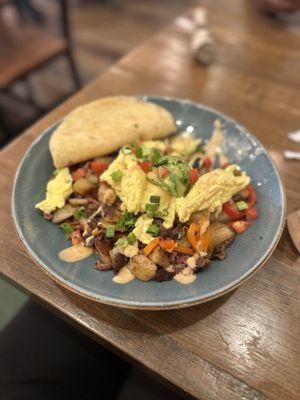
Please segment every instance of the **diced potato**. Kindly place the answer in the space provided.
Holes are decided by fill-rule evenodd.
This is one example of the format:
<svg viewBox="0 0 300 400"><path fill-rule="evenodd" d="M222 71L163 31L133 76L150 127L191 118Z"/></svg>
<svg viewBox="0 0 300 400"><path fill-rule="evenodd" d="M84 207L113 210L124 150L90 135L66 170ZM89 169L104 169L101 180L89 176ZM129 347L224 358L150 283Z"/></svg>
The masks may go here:
<svg viewBox="0 0 300 400"><path fill-rule="evenodd" d="M94 186L90 181L85 178L81 178L74 182L73 187L73 191L78 194L83 196L87 194L88 192L92 190Z"/></svg>
<svg viewBox="0 0 300 400"><path fill-rule="evenodd" d="M214 247L220 244L229 239L233 238L234 234L234 233L228 226L224 224L219 222L216 222L210 225L211 235Z"/></svg>
<svg viewBox="0 0 300 400"><path fill-rule="evenodd" d="M66 204L61 208L56 210L53 214L52 222L58 224L73 216L74 210L75 210L70 204Z"/></svg>
<svg viewBox="0 0 300 400"><path fill-rule="evenodd" d="M100 203L105 204L112 205L117 200L117 196L113 189L110 187L105 183L101 183L98 190L98 199Z"/></svg>
<svg viewBox="0 0 300 400"><path fill-rule="evenodd" d="M169 257L165 254L161 248L157 246L154 250L150 253L149 258L152 262L158 265L163 268L167 268L170 264L170 262Z"/></svg>
<svg viewBox="0 0 300 400"><path fill-rule="evenodd" d="M97 185L99 181L99 177L91 172L89 171L86 176L86 179L95 186L97 186Z"/></svg>
<svg viewBox="0 0 300 400"><path fill-rule="evenodd" d="M85 205L89 202L88 201L87 199L74 198L70 198L69 201L70 204L74 206L80 206Z"/></svg>
<svg viewBox="0 0 300 400"><path fill-rule="evenodd" d="M128 264L128 267L133 274L139 279L143 281L148 281L152 278L153 278L157 270L157 266L150 259L144 255L137 255L132 258Z"/></svg>

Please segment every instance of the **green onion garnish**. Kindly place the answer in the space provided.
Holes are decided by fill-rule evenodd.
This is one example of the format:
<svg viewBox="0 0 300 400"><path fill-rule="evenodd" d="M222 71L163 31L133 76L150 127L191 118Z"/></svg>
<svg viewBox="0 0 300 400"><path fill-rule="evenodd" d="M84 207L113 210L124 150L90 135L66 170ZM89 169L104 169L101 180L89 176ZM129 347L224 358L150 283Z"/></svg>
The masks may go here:
<svg viewBox="0 0 300 400"><path fill-rule="evenodd" d="M64 230L64 231L66 234L70 234L74 232L76 230L68 223L64 223L59 226Z"/></svg>
<svg viewBox="0 0 300 400"><path fill-rule="evenodd" d="M112 225L111 225L107 227L106 230L106 237L111 238L113 238L115 235L116 226Z"/></svg>
<svg viewBox="0 0 300 400"><path fill-rule="evenodd" d="M151 224L147 230L147 234L148 233L155 237L158 236L159 232L159 227L157 225L153 224L152 225Z"/></svg>
<svg viewBox="0 0 300 400"><path fill-rule="evenodd" d="M154 195L150 196L150 203L152 203L159 204L160 202L160 196L157 196Z"/></svg>
<svg viewBox="0 0 300 400"><path fill-rule="evenodd" d="M81 218L86 218L87 216L86 212L85 207L80 207L76 209L75 210L73 215L76 220L79 220Z"/></svg>
<svg viewBox="0 0 300 400"><path fill-rule="evenodd" d="M132 150L130 146L124 146L122 150L124 154L131 154L132 152Z"/></svg>
<svg viewBox="0 0 300 400"><path fill-rule="evenodd" d="M127 236L127 241L129 245L135 244L133 243L136 241L136 237L134 233L132 232L130 232Z"/></svg>
<svg viewBox="0 0 300 400"><path fill-rule="evenodd" d="M199 145L201 146L198 146L196 151L202 154L205 154L205 149L204 151L203 145Z"/></svg>
<svg viewBox="0 0 300 400"><path fill-rule="evenodd" d="M119 169L117 170L115 170L111 175L112 180L116 183L120 182L123 174L122 173Z"/></svg>
<svg viewBox="0 0 300 400"><path fill-rule="evenodd" d="M154 203L150 204L148 204L150 203L146 204L145 209L147 213L147 215L151 218L153 218L154 217L156 212L158 208L158 204L152 204Z"/></svg>
<svg viewBox="0 0 300 400"><path fill-rule="evenodd" d="M142 147L138 147L136 150L136 157L138 158L142 158L143 156L143 149Z"/></svg>
<svg viewBox="0 0 300 400"><path fill-rule="evenodd" d="M247 209L248 207L247 203L246 202L241 200L242 201L238 201L235 203L237 208L239 211L243 211Z"/></svg>
<svg viewBox="0 0 300 400"><path fill-rule="evenodd" d="M159 150L154 148L153 150L152 148L151 160L153 163L157 163L160 159L161 158L161 154L160 154Z"/></svg>

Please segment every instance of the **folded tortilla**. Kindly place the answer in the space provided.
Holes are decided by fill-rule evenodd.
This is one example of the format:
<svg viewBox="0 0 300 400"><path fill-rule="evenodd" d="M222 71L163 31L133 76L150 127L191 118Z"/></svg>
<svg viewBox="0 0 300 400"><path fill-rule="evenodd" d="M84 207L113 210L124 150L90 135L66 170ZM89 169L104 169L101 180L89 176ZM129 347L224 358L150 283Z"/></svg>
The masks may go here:
<svg viewBox="0 0 300 400"><path fill-rule="evenodd" d="M141 139L146 140L164 138L176 130L175 122L171 114L165 109L155 104L149 102L145 102L132 97L121 96L105 98L92 102L77 108L68 115L52 135L49 145L55 167L60 168L101 156L114 152L127 143L132 143Z"/></svg>

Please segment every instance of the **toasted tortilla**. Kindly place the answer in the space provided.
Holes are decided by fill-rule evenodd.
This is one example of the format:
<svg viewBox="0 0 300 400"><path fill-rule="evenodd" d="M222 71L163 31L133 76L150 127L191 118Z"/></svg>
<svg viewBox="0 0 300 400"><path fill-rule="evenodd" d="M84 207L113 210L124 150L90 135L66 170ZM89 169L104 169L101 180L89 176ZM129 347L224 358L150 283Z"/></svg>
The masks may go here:
<svg viewBox="0 0 300 400"><path fill-rule="evenodd" d="M105 98L92 102L77 108L68 115L52 135L49 145L55 167L60 168L81 162L100 156L106 155L115 151L126 144L135 142L139 140L146 140L163 138L174 132L176 128L175 122L171 114L165 109L155 104L149 102L145 102L132 97L121 96Z"/></svg>

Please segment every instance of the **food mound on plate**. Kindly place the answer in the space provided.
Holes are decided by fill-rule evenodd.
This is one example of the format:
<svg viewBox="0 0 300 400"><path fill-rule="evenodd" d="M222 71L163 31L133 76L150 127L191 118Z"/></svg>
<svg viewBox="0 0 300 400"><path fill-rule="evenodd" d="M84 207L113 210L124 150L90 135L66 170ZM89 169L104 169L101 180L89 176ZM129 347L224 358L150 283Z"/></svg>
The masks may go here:
<svg viewBox="0 0 300 400"><path fill-rule="evenodd" d="M206 143L186 132L166 139L176 128L171 114L162 107L124 96L104 99L86 105L70 114L53 135L50 142L50 148L56 169L47 186L46 198L35 206L44 213L45 218L60 226L72 242L72 246L61 251L60 258L68 262L79 261L96 252L99 257L94 266L99 271L114 270L113 282L126 283L136 278L142 281L154 280L160 282L173 279L184 284L192 283L196 278L196 274L208 267L212 259L225 259L226 249L238 234L243 233L258 216L255 206L256 194L248 176L236 165L229 163L222 150L224 140L220 122L215 120L211 140ZM78 140L81 129L86 133Z"/></svg>

